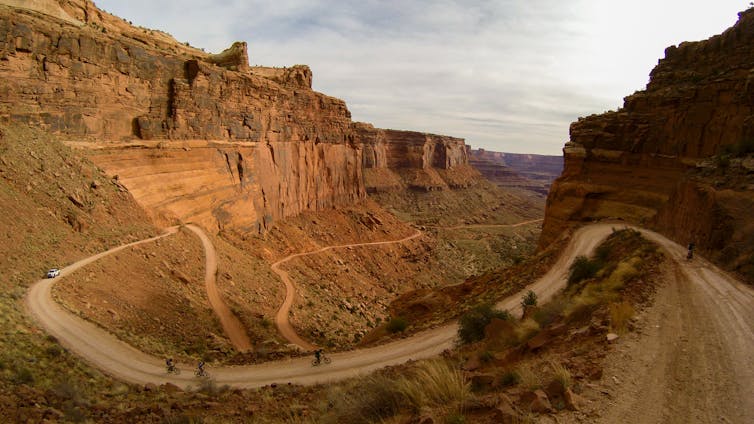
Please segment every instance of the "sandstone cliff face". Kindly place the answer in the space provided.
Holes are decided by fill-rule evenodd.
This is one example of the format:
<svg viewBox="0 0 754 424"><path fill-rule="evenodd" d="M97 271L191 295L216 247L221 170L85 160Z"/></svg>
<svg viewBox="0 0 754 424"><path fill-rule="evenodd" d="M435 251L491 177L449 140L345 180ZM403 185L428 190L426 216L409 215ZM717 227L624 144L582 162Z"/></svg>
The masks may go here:
<svg viewBox="0 0 754 424"><path fill-rule="evenodd" d="M365 184L372 190L415 188L426 190L468 186L477 175L468 165L463 139L414 132L376 129L367 124L354 124L344 101L312 91L312 71L302 64L287 68L249 67L246 43L238 42L219 54L210 54L178 42L164 32L136 27L99 9L87 0L0 0L0 119L26 123L69 138L78 147L86 150L96 163L118 179L159 222L199 222L212 231L228 228L264 231L272 221L308 210L317 210L349 204L366 197Z"/></svg>
<svg viewBox="0 0 754 424"><path fill-rule="evenodd" d="M721 158L726 151L747 152L743 148L754 136L754 9L741 13L737 24L722 34L700 42L686 43L666 49L666 56L651 73L651 79L645 90L627 97L621 110L579 119L570 126L571 141L564 147L565 169L548 196L547 212L540 247L549 244L565 229L576 223L605 218L619 218L656 228L683 243L693 240L704 250L736 269L751 261L751 249L737 249L734 262L715 253L734 243L754 240L752 230L737 224L741 221L740 205L750 203L751 186L745 183L731 186L712 173L700 174L705 159L714 156Z"/></svg>
<svg viewBox="0 0 754 424"><path fill-rule="evenodd" d="M388 191L402 189L438 190L468 186L478 174L469 167L467 150L463 139L446 136L409 131L378 129L368 124L356 123L354 129L356 139L361 143L363 150L363 165L367 190L371 192Z"/></svg>
<svg viewBox="0 0 754 424"><path fill-rule="evenodd" d="M264 229L272 220L310 210L316 210L351 203L365 197L360 147L352 137L350 114L343 101L312 91L309 67L277 68L249 68L245 43L237 43L224 52L213 56L180 44L165 34L132 26L95 8L89 1L38 1L24 4L22 8L0 6L0 119L24 122L81 142L78 146L93 150L92 158L111 175L115 175L154 216L175 220L200 222L210 229L231 227ZM138 140L163 140L159 143L146 143Z"/></svg>

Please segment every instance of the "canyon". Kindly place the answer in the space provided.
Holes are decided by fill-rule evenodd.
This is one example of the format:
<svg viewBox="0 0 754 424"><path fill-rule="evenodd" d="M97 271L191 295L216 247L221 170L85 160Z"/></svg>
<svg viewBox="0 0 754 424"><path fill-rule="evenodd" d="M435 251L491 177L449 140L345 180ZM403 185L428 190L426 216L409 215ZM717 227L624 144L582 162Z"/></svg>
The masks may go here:
<svg viewBox="0 0 754 424"><path fill-rule="evenodd" d="M570 140L563 149L565 166L562 176L554 183L547 200L546 216L540 246L547 246L566 229L593 220L616 218L658 229L683 245L693 241L706 254L723 266L754 283L754 229L748 212L754 204L751 158L745 156L754 150L754 109L751 59L754 55L754 12L750 9L739 14L739 21L723 33L700 42L686 42L667 48L664 57L652 71L646 89L626 97L622 109L579 119L570 126Z"/></svg>
<svg viewBox="0 0 754 424"><path fill-rule="evenodd" d="M123 185L160 225L192 221L215 232L226 230L266 232L273 221L310 211L348 205L365 198L367 190L418 188L426 190L467 186L477 175L470 171L463 139L405 131L375 129L370 125L353 122L344 101L311 90L312 71L302 64L288 68L249 67L246 43L238 42L220 54L212 55L176 42L162 32L134 27L82 0L58 3L40 1L23 4L26 9L0 8L0 72L5 76L0 83L0 119L37 126L67 139ZM11 7L20 5L16 2L4 2Z"/></svg>
<svg viewBox="0 0 754 424"><path fill-rule="evenodd" d="M522 191L536 198L545 198L548 194L553 181L562 174L564 157L532 154L518 154L490 151L483 149L469 149L469 163L487 179L502 187Z"/></svg>

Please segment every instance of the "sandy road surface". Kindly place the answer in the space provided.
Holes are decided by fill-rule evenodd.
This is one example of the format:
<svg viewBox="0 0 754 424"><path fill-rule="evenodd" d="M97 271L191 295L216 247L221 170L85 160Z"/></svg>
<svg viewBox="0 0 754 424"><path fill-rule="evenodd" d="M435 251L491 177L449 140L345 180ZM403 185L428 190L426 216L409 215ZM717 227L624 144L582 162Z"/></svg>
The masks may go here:
<svg viewBox="0 0 754 424"><path fill-rule="evenodd" d="M370 246L376 246L400 243L419 237L423 234L417 230L413 235L397 240L348 244L324 247L314 251L294 254L288 256L274 263L271 267L272 271L278 275L285 285L286 292L284 301L278 309L275 318L275 323L278 330L283 337L291 343L305 350L312 350L316 347L305 340L298 335L290 324L289 317L290 312L296 292L295 287L286 271L279 269L281 265L295 258L310 255L318 254L328 250L353 247Z"/></svg>
<svg viewBox="0 0 754 424"><path fill-rule="evenodd" d="M238 318L234 315L223 301L217 289L216 283L217 261L217 257L215 249L211 241L203 230L196 226L189 224L186 227L197 235L201 240L205 254L205 283L207 295L211 306L219 318L225 333L229 338L234 347L238 350L244 352L252 349L252 344L244 327Z"/></svg>
<svg viewBox="0 0 754 424"><path fill-rule="evenodd" d="M386 366L434 356L451 347L457 331L457 324L450 324L377 347L333 354L333 364L312 368L309 358L290 359L251 366L236 366L208 369L216 383L248 388L261 386L275 382L284 383L314 384L351 377ZM178 366L184 371L178 376L166 375L162 359L149 356L118 340L110 334L65 311L53 301L50 295L50 286L54 280L41 280L32 286L26 299L29 310L39 323L62 344L95 366L120 379L138 384L171 382L185 388L197 385L198 381L184 364ZM736 375L725 374L734 381L726 386L733 402L738 402L741 417L750 418L752 409L752 327L752 290L730 279L706 262L697 259L691 263L679 262L680 272L688 277L688 285L695 285L699 292L696 296L701 305L693 309L706 308L714 315L714 327L707 330L716 333L705 337L719 337L726 354L717 357L729 370L736 370ZM594 224L578 230L553 268L535 283L497 305L516 312L522 295L531 288L543 302L565 285L567 268L577 255L587 254L616 227L624 225ZM685 249L661 236L645 231L647 236L661 243L676 258L682 257ZM78 262L62 271L62 277L85 264ZM713 381L717 378L713 367L704 377ZM632 370L633 375L646 375L646 369ZM681 394L671 396L677 402L685 402ZM95 257L81 261L89 264ZM699 401L701 394L691 396Z"/></svg>
<svg viewBox="0 0 754 424"><path fill-rule="evenodd" d="M663 246L676 262L675 268L664 271L664 284L659 288L652 306L640 316L642 329L640 334L628 334L607 358L604 373L608 399L598 398L596 415L601 423L754 423L754 290L729 277L702 258L696 258L690 262L685 261L686 249L656 234L644 231L645 236Z"/></svg>

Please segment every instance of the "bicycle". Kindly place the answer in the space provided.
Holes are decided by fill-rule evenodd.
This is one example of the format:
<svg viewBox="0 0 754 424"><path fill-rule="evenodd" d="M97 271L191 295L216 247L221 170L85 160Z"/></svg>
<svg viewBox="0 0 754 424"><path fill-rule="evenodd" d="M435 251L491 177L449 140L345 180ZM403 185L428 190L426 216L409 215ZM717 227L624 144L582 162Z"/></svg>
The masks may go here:
<svg viewBox="0 0 754 424"><path fill-rule="evenodd" d="M210 375L209 374L206 370L202 369L197 369L194 371L194 375L199 378L209 378Z"/></svg>
<svg viewBox="0 0 754 424"><path fill-rule="evenodd" d="M168 365L167 368L167 372L168 374L172 374L179 375L180 373L180 369L174 365Z"/></svg>
<svg viewBox="0 0 754 424"><path fill-rule="evenodd" d="M321 354L320 358L315 358L312 362L312 366L318 366L324 363L325 364L330 364L332 359L323 354Z"/></svg>

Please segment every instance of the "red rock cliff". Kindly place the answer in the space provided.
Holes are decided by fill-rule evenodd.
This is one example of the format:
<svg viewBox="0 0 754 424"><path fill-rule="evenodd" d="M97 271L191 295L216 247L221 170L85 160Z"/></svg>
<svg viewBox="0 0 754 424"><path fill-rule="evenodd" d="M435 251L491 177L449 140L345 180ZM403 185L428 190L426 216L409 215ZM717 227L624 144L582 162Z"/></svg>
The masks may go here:
<svg viewBox="0 0 754 424"><path fill-rule="evenodd" d="M89 150L93 160L121 181L154 216L169 221L199 222L211 229L230 227L261 230L273 220L308 210L316 210L355 202L365 196L360 147L353 139L350 114L343 101L312 91L309 67L277 68L249 68L245 43L237 43L224 52L213 56L176 42L166 34L132 26L95 8L89 1L47 1L19 2L2 0L13 7L0 6L0 118L29 123L79 142L75 145Z"/></svg>
<svg viewBox="0 0 754 424"><path fill-rule="evenodd" d="M97 9L90 0L0 0L0 119L36 125L67 138L123 184L156 219L163 222L199 222L209 229L232 228L263 231L271 221L307 210L317 210L351 203L366 197L365 181L383 184L382 175L398 185L430 189L465 185L472 174L468 165L463 139L412 132L375 129L369 125L353 123L344 101L312 91L312 71L302 64L287 68L249 67L246 43L238 42L219 54L210 54L176 41L167 33L133 26L123 20Z"/></svg>
<svg viewBox="0 0 754 424"><path fill-rule="evenodd" d="M463 139L446 136L409 131L378 129L369 124L354 123L355 136L363 146L363 162L366 184L368 191L386 191L407 188L426 190L437 190L467 186L478 174L469 166L467 149Z"/></svg>
<svg viewBox="0 0 754 424"><path fill-rule="evenodd" d="M570 129L571 141L564 147L565 169L549 193L541 246L547 245L565 229L577 223L605 218L619 218L656 228L683 243L693 240L722 263L745 274L749 268L754 278L754 263L751 257L754 235L749 215L752 205L752 185L748 182L745 156L754 137L754 9L741 13L737 24L722 34L700 42L685 43L666 49L665 56L651 73L651 79L645 90L625 98L624 107L618 111L582 118L572 124Z"/></svg>

